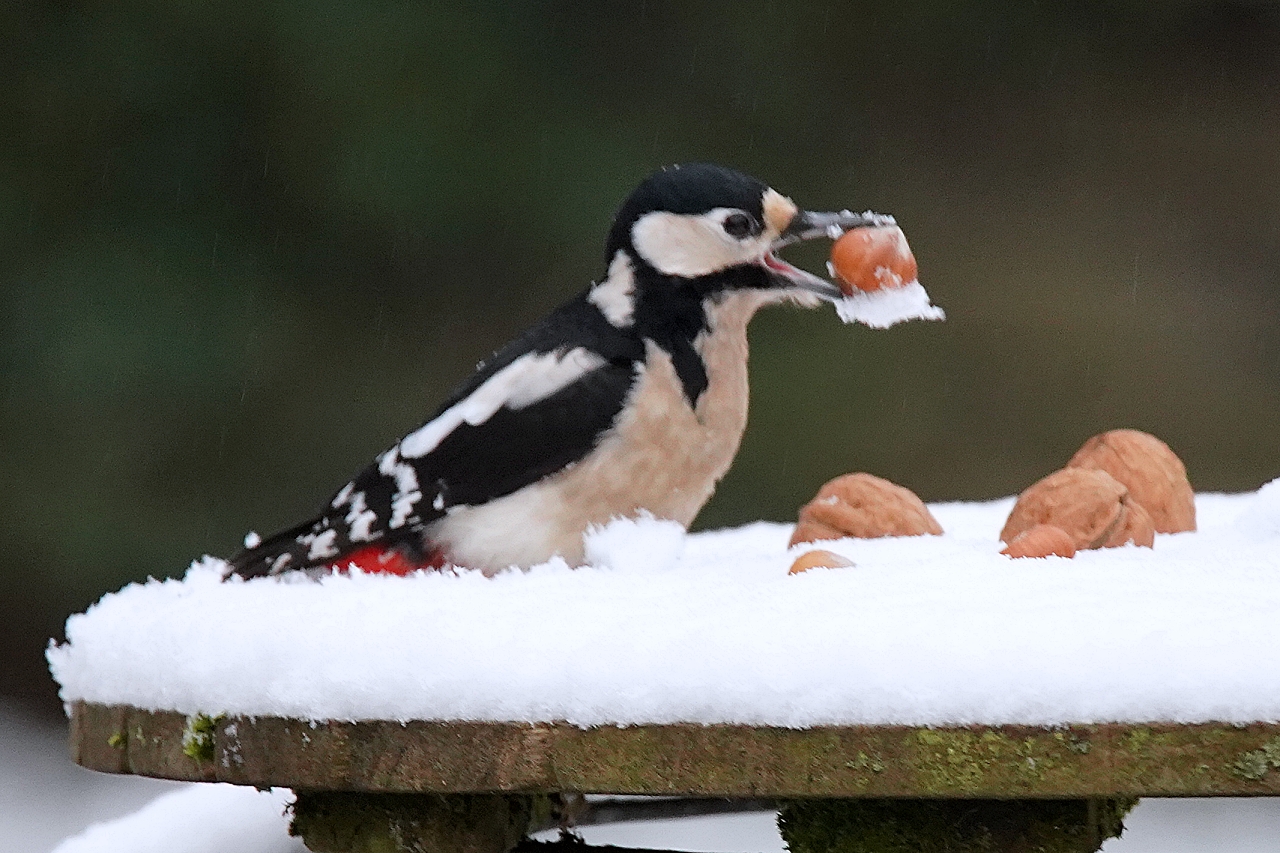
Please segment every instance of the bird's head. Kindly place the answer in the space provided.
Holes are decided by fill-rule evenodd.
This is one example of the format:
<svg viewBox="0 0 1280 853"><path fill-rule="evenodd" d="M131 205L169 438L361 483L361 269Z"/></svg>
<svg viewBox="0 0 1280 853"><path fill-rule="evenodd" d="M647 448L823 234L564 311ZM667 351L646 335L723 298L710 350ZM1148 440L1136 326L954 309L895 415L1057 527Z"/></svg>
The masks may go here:
<svg viewBox="0 0 1280 853"><path fill-rule="evenodd" d="M687 164L669 167L650 175L633 191L616 214L606 246L611 276L633 276L638 289L691 288L705 297L732 290L754 290L768 296L814 304L820 300L837 301L843 295L837 286L781 260L775 252L791 243L823 236L836 237L850 228L882 224L892 219L869 214L807 212L763 182L736 171L712 164Z"/></svg>

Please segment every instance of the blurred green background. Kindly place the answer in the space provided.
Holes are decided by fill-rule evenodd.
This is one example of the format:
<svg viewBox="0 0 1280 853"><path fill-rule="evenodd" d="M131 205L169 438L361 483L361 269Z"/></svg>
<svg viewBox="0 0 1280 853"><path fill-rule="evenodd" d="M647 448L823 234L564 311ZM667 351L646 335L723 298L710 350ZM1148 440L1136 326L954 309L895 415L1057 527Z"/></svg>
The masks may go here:
<svg viewBox="0 0 1280 853"><path fill-rule="evenodd" d="M1089 434L1121 425L1154 431L1181 453L1198 490L1249 490L1280 474L1280 12L1270 4L1194 2L603 3L70 0L9 0L0 7L0 231L2 442L0 505L0 697L58 712L41 653L67 616L128 581L180 574L194 556L231 553L249 528L267 533L312 512L351 473L427 415L476 362L603 271L602 240L614 209L641 176L673 160L712 159L753 173L812 209L871 208L897 215L912 242L927 286L949 321L876 331L841 325L831 311L769 311L753 324L752 418L740 457L698 525L788 518L831 475L866 469L909 486L928 500L991 498L1013 493L1061 464ZM797 249L791 260L821 271L822 246Z"/></svg>

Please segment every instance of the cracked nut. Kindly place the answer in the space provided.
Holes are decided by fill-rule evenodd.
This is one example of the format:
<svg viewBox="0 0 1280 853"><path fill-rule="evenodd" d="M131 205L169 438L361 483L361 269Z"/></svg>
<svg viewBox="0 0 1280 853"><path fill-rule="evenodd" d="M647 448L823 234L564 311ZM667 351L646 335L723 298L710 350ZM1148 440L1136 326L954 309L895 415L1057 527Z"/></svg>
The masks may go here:
<svg viewBox="0 0 1280 853"><path fill-rule="evenodd" d="M1059 527L1048 524L1037 524L1013 538L1000 553L1015 558L1058 556L1066 558L1074 557L1077 549L1072 537Z"/></svg>
<svg viewBox="0 0 1280 853"><path fill-rule="evenodd" d="M1113 547L1131 542L1137 545L1151 547L1154 542L1154 531L1149 514L1130 495L1124 485L1102 470L1076 467L1059 470L1037 482L1020 494L1000 535L1000 540L1010 545L1020 534L1040 524L1049 524L1060 528L1070 536L1076 549Z"/></svg>
<svg viewBox="0 0 1280 853"><path fill-rule="evenodd" d="M853 562L842 556L826 550L811 550L799 556L790 567L788 574L793 575L802 573L815 568L845 568L854 566Z"/></svg>

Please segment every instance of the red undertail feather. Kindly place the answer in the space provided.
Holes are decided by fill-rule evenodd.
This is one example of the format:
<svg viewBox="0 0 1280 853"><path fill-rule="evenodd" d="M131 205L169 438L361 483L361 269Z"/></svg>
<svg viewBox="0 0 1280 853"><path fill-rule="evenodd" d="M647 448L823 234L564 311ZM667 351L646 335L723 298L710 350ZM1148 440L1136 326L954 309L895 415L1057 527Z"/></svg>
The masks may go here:
<svg viewBox="0 0 1280 853"><path fill-rule="evenodd" d="M385 574L403 576L419 570L441 569L448 562L439 550L431 550L418 561L399 548L387 548L376 544L366 546L345 556L328 567L332 570L342 572L354 569L367 574Z"/></svg>

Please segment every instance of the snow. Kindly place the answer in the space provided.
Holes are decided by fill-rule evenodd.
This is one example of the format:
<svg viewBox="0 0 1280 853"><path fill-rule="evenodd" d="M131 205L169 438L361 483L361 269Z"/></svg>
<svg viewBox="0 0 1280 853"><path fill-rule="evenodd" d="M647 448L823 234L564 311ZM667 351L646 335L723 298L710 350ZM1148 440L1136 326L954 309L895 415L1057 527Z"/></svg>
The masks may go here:
<svg viewBox="0 0 1280 853"><path fill-rule="evenodd" d="M587 844L636 849L683 851L714 851L718 853L783 853L786 849L777 826L777 813L773 811L744 813L659 820L627 822L580 827L577 832ZM552 841L558 837L559 830L550 830L532 835L535 840Z"/></svg>
<svg viewBox="0 0 1280 853"><path fill-rule="evenodd" d="M491 578L469 571L425 573L403 578L367 575L219 582L222 562L206 557L182 579L131 585L67 621L68 642L47 655L65 698L179 711L342 719L565 720L579 725L699 722L803 727L826 724L1037 724L1127 722L1280 721L1280 484L1279 480L1252 494L1197 496L1200 532L1158 536L1154 547L1081 552L1077 557L1013 560L1000 555L997 535L1013 500L932 505L946 535L822 543L857 566L788 576L787 568L804 546L787 551L791 525L765 523L687 536L653 519L616 523L591 538L592 566L572 570L560 560Z"/></svg>
<svg viewBox="0 0 1280 853"><path fill-rule="evenodd" d="M26 713L0 696L0 851L7 853L47 853L63 838L95 822L107 820L133 810L165 792L181 787L180 783L140 777L95 773L73 764L68 754L66 725Z"/></svg>
<svg viewBox="0 0 1280 853"><path fill-rule="evenodd" d="M260 792L254 789L223 784L197 784L163 795L135 813L113 821L94 825L56 846L54 853L219 853L306 853L302 840L288 837L288 819L285 810L294 797L286 788Z"/></svg>
<svg viewBox="0 0 1280 853"><path fill-rule="evenodd" d="M646 513L635 519L618 518L603 528L591 528L584 538L584 551L587 562L594 566L636 574L667 571L676 567L684 550L686 538L685 530L678 522L657 519Z"/></svg>
<svg viewBox="0 0 1280 853"><path fill-rule="evenodd" d="M302 853L306 850L299 839L288 837L284 805L291 797L280 789L265 792L225 785L194 784L160 798L134 814L97 825L63 842L53 853L221 853L232 850L242 853ZM1280 828L1280 799L1144 799L1126 819L1124 835L1103 844L1103 853L1273 853ZM654 849L717 851L721 853L783 853L785 848L777 829L775 812L763 812L587 826L578 831L588 844ZM542 840L553 840L559 831L553 830L534 836Z"/></svg>
<svg viewBox="0 0 1280 853"><path fill-rule="evenodd" d="M858 322L872 328L881 329L912 319L945 320L944 310L931 304L928 293L918 281L913 281L899 287L884 287L874 291L856 291L835 303L838 316L846 323Z"/></svg>

